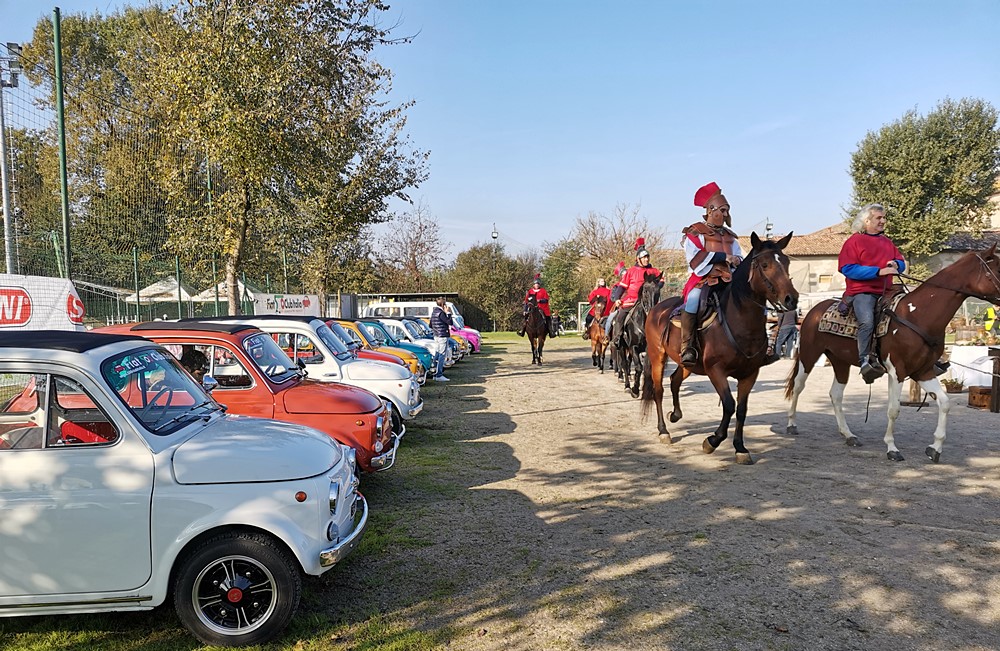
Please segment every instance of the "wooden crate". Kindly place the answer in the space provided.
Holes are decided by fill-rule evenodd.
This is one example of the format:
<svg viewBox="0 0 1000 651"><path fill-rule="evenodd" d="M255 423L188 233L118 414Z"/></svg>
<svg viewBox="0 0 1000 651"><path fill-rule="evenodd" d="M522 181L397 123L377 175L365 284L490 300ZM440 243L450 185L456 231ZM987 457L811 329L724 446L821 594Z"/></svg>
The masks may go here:
<svg viewBox="0 0 1000 651"><path fill-rule="evenodd" d="M982 409L989 409L990 405L991 391L991 387L987 386L968 386L969 396L969 406Z"/></svg>

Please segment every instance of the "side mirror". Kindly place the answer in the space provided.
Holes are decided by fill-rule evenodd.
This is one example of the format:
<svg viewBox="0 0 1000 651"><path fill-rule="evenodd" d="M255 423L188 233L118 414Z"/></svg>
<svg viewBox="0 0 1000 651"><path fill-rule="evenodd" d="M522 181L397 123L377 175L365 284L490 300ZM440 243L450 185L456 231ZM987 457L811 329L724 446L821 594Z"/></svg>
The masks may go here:
<svg viewBox="0 0 1000 651"><path fill-rule="evenodd" d="M206 374L202 379L202 387L206 392L210 393L218 387L219 383L213 376Z"/></svg>
<svg viewBox="0 0 1000 651"><path fill-rule="evenodd" d="M305 371L305 364L302 358L297 358L295 363L298 369L304 371Z"/></svg>

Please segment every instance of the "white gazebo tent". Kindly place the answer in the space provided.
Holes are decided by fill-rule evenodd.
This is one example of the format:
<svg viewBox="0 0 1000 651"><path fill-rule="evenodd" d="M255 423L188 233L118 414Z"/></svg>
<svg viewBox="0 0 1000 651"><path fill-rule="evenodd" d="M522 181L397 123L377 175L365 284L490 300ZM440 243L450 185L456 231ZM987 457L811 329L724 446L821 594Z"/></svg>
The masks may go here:
<svg viewBox="0 0 1000 651"><path fill-rule="evenodd" d="M216 292L218 292L218 298L220 302L228 302L228 292L226 282L222 281L215 286L208 288L192 297L191 300L196 303L213 303L216 299ZM240 300L246 300L253 301L255 290L247 285L241 280L237 278L237 287Z"/></svg>
<svg viewBox="0 0 1000 651"><path fill-rule="evenodd" d="M151 284L139 290L138 294L132 292L122 299L125 303L149 306L153 317L159 317L159 309L153 310L155 304L171 305L176 307L179 301L186 305L187 317L192 314L192 301L193 295L191 289L182 284L178 287L177 278L169 277Z"/></svg>

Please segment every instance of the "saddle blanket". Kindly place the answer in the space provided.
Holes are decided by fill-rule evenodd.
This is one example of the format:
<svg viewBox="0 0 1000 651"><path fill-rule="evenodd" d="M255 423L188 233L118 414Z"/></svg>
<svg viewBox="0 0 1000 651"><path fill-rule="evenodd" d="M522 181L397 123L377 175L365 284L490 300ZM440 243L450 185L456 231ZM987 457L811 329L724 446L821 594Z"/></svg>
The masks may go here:
<svg viewBox="0 0 1000 651"><path fill-rule="evenodd" d="M824 332L853 339L857 336L858 323L852 308L847 315L841 315L838 309L839 301L835 301L824 313L819 322L817 328L819 332ZM880 338L888 332L890 319L887 313L883 311L883 315L876 324L875 337ZM888 310L892 312L906 293L900 293L892 297Z"/></svg>

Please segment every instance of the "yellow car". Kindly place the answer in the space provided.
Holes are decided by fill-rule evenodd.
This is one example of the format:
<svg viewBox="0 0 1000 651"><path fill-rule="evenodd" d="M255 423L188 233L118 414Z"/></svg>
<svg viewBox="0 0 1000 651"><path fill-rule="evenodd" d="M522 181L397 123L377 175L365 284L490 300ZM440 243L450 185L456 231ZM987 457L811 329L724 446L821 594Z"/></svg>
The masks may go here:
<svg viewBox="0 0 1000 651"><path fill-rule="evenodd" d="M349 319L328 319L327 323L333 322L337 323L359 344L365 349L394 355L403 361L418 380L421 385L425 383L428 370L423 365L414 353L404 349L391 346L378 346L369 337L368 333L355 322Z"/></svg>

